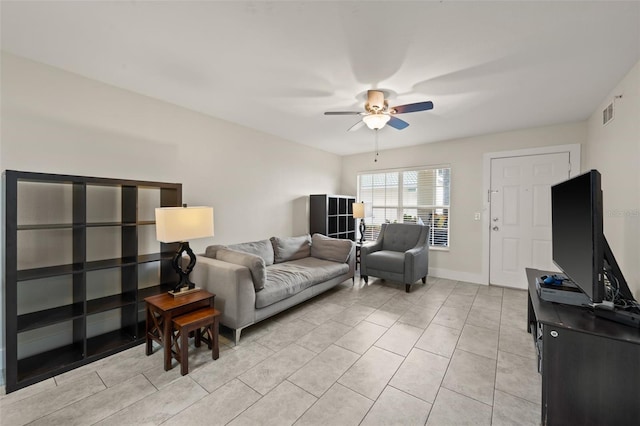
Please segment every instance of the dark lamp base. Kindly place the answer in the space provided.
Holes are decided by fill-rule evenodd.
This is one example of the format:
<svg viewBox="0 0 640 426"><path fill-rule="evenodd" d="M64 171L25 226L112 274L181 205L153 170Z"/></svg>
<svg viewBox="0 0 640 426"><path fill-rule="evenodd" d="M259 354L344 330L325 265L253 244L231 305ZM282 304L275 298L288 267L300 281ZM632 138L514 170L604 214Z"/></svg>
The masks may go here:
<svg viewBox="0 0 640 426"><path fill-rule="evenodd" d="M360 238L360 243L363 243L365 240L365 236L366 226L364 222L364 219L361 219L359 229L361 237Z"/></svg>
<svg viewBox="0 0 640 426"><path fill-rule="evenodd" d="M179 277L179 280L172 291L168 292L174 296L186 294L184 291L195 290L195 284L189 280L189 276L196 263L196 257L190 247L188 242L181 242L177 252L172 261L172 265ZM186 268L181 267L183 253L186 253L189 257L190 261Z"/></svg>

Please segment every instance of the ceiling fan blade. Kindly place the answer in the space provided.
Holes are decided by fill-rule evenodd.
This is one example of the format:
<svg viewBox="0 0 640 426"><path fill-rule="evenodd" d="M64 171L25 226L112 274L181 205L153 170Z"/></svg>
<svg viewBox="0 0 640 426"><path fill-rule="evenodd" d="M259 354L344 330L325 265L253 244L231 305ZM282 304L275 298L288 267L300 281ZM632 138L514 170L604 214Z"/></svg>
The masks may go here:
<svg viewBox="0 0 640 426"><path fill-rule="evenodd" d="M359 115L362 113L359 111L338 111L334 112L324 112L324 115Z"/></svg>
<svg viewBox="0 0 640 426"><path fill-rule="evenodd" d="M396 106L391 109L392 113L398 114L415 112L429 110L433 109L433 104L431 101L422 102Z"/></svg>
<svg viewBox="0 0 640 426"><path fill-rule="evenodd" d="M358 130L359 129L365 124L364 121L360 120L348 129L349 132Z"/></svg>
<svg viewBox="0 0 640 426"><path fill-rule="evenodd" d="M398 130L401 130L409 126L409 125L410 124L403 120L393 116L391 116L389 121L386 123L390 126Z"/></svg>

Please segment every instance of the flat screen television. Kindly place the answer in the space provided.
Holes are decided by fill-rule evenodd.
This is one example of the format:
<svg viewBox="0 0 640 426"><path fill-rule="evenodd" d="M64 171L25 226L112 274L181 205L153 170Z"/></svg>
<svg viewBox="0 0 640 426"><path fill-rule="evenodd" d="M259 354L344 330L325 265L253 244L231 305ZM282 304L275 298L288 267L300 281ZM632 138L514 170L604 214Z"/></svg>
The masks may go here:
<svg viewBox="0 0 640 426"><path fill-rule="evenodd" d="M601 175L596 169L555 185L551 187L552 215L552 245L553 261L563 272L570 279L591 299L592 303L598 304L606 300L616 303L616 299L633 301L634 299L603 233L603 199L601 187Z"/></svg>

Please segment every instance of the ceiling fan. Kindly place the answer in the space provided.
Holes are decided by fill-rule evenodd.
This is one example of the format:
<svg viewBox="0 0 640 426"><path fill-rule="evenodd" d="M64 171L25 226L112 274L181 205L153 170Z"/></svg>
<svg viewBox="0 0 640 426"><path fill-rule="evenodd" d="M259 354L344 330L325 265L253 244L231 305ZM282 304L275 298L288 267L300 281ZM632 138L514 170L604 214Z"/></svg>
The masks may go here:
<svg viewBox="0 0 640 426"><path fill-rule="evenodd" d="M371 130L378 130L382 128L387 124L397 130L401 130L409 126L410 124L394 115L399 114L422 111L433 109L433 103L429 101L402 105L393 107L389 107L383 91L379 90L367 90L367 101L365 104L365 111L330 111L323 113L326 115L361 115L363 119L347 130L352 131L359 129L365 123Z"/></svg>

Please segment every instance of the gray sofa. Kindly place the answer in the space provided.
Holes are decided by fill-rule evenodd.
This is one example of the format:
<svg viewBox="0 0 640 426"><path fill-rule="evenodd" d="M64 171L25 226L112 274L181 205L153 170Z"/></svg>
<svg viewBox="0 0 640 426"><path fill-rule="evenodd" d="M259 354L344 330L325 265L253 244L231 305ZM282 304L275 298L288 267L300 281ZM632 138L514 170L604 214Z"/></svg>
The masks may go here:
<svg viewBox="0 0 640 426"><path fill-rule="evenodd" d="M312 237L308 235L284 238L273 237L269 240L264 240L227 246L217 245L207 247L205 253L198 256L198 261L191 275L191 279L199 286L215 294L215 307L222 313L220 323L234 330L234 342L238 344L242 329L272 316L325 291L341 283L350 278L354 279L355 267L355 245L352 241L330 238L315 233Z"/></svg>
<svg viewBox="0 0 640 426"><path fill-rule="evenodd" d="M361 266L360 275L367 283L369 275L394 281L405 283L406 292L410 292L412 284L421 279L424 284L428 273L428 262L429 246L428 242L429 226L417 224L382 224L381 230L375 243L362 246L361 251Z"/></svg>

